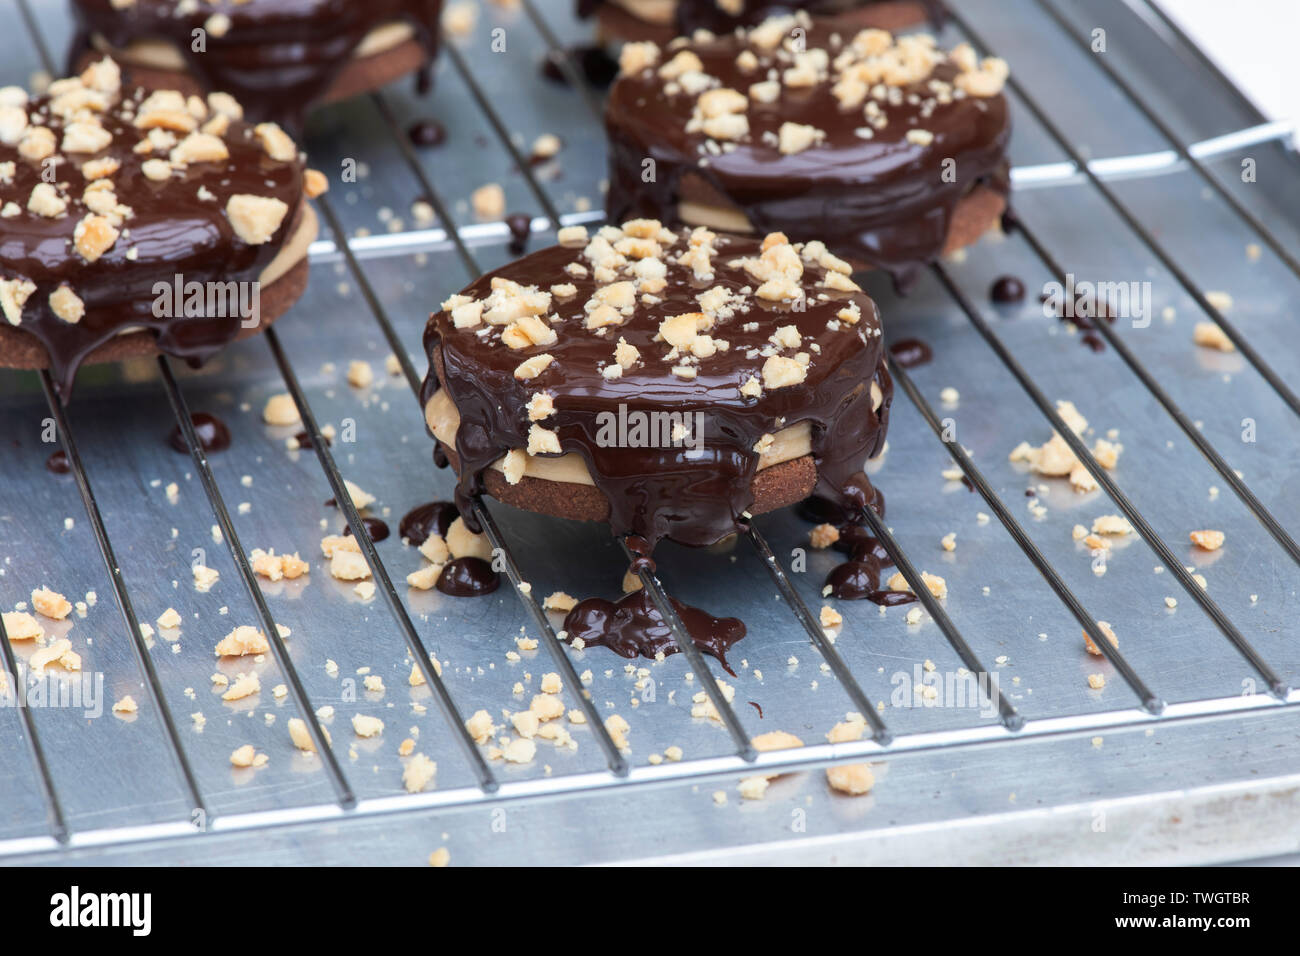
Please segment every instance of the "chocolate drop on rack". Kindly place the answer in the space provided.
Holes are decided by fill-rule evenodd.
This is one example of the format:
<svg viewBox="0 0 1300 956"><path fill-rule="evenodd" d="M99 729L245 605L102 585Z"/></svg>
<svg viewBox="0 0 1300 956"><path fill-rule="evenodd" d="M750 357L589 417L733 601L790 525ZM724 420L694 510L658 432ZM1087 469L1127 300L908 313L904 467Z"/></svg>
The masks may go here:
<svg viewBox="0 0 1300 956"><path fill-rule="evenodd" d="M454 559L446 564L438 578L436 585L438 590L451 596L462 597L480 596L496 591L500 583L500 575L492 569L491 564L480 558L470 556Z"/></svg>
<svg viewBox="0 0 1300 956"><path fill-rule="evenodd" d="M224 451L230 447L232 439L230 431L223 421L210 413L200 412L191 415L191 421L203 451L208 454ZM189 450L185 438L179 425L174 425L168 437L168 441L171 447L178 452L188 454Z"/></svg>
<svg viewBox="0 0 1300 956"><path fill-rule="evenodd" d="M360 517L370 537L376 543L387 539L390 535L389 525L382 519L364 515ZM343 536L352 536L352 528L348 526L343 529Z"/></svg>

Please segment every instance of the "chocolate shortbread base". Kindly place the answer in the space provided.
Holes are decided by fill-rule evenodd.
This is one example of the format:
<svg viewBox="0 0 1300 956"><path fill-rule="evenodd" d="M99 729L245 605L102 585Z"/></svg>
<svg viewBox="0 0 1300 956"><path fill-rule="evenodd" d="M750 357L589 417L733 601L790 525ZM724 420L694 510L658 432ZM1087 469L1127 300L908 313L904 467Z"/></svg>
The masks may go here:
<svg viewBox="0 0 1300 956"><path fill-rule="evenodd" d="M822 16L817 19L834 24L848 36L860 30L872 27L895 32L925 23L929 15L924 5L916 0L886 0L849 11ZM625 42L649 41L664 45L675 39L680 32L674 23L657 23L642 19L616 3L608 2L601 4L596 14L597 24L596 28L597 40L603 44L616 45Z"/></svg>
<svg viewBox="0 0 1300 956"><path fill-rule="evenodd" d="M542 479L525 476L512 486L497 469L488 469L484 474L484 490L495 499L520 509L572 520L606 522L610 517L610 502L596 486ZM817 469L812 455L806 455L759 471L751 484L754 500L750 510L751 514L763 514L797 503L809 497L817 486ZM460 467L455 449L439 442L452 467L459 473Z"/></svg>
<svg viewBox="0 0 1300 956"><path fill-rule="evenodd" d="M408 39L394 47L365 57L355 58L345 66L320 102L324 104L342 101L364 93L375 91L418 70L425 64L427 57L423 46L416 39ZM110 53L128 68L133 82L148 89L176 89L187 95L205 93L201 85L188 71L162 70L138 64L121 51L105 51L87 50L77 61L78 72L105 52Z"/></svg>

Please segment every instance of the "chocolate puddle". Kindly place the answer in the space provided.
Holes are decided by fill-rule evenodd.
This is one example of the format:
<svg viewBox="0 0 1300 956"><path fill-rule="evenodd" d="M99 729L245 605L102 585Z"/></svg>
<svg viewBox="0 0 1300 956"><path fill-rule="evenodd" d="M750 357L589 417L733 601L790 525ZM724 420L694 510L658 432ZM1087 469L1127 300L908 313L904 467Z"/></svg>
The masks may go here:
<svg viewBox="0 0 1300 956"><path fill-rule="evenodd" d="M653 659L660 653L671 655L680 651L667 624L644 588L624 596L616 602L595 598L584 600L571 609L563 622L570 639L581 639L585 646L605 646L624 658L643 657ZM717 618L698 608L686 605L670 597L671 602L697 647L719 661L729 675L736 676L725 659L727 651L746 634L745 624L736 618Z"/></svg>
<svg viewBox="0 0 1300 956"><path fill-rule="evenodd" d="M419 505L405 514L399 522L399 536L414 546L422 545L432 533L445 538L451 525L460 514L455 505L449 502L435 501Z"/></svg>

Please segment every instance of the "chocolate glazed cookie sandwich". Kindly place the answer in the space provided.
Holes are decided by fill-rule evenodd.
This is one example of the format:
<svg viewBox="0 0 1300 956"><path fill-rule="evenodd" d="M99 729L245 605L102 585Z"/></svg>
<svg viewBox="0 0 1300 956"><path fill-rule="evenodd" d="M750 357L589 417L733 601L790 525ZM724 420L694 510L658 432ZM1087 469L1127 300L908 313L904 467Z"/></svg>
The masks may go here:
<svg viewBox="0 0 1300 956"><path fill-rule="evenodd" d="M800 501L815 492L853 509L864 505L872 493L862 468L883 446L893 388L883 363L880 320L874 303L849 277L849 266L816 241L793 245L780 233L758 238L723 237L705 229L672 231L651 219L604 227L589 239L583 226L561 230L560 243L492 272L449 300L431 318L424 337L431 364L422 395L427 425L458 474L457 501L462 516L470 515L469 499L482 491L518 507L572 519L603 521L645 555L664 537L689 545L705 546L744 529L750 516Z"/></svg>
<svg viewBox="0 0 1300 956"><path fill-rule="evenodd" d="M578 0L578 12L581 17L596 16L602 38L612 40L667 42L678 36L689 36L702 29L717 34L727 33L738 27L753 27L773 13L803 10L820 18L833 18L837 28L853 32L870 26L893 31L921 24L927 17L936 24L942 20L942 6L939 0Z"/></svg>
<svg viewBox="0 0 1300 956"><path fill-rule="evenodd" d="M132 69L135 81L151 87L232 94L243 104L251 119L271 119L298 129L308 109L318 103L341 100L380 87L404 75L428 67L436 53L441 0L71 0L79 28L69 55L74 67L87 49L108 53Z"/></svg>
<svg viewBox="0 0 1300 956"><path fill-rule="evenodd" d="M45 95L31 100L20 87L0 88L0 312L0 367L52 369L58 389L67 396L79 365L163 352L198 363L236 338L254 333L280 315L301 295L307 281L307 251L318 230L315 215L304 199L326 189L323 175L306 170L293 140L276 125L243 122L240 104L227 94L185 97L179 91L126 89L117 63L105 57L76 77L54 81Z"/></svg>
<svg viewBox="0 0 1300 956"><path fill-rule="evenodd" d="M897 36L874 28L843 36L800 14L769 19L757 27L723 36L678 40L665 47L644 43L625 45L605 116L610 146L610 183L606 206L611 219L641 216L743 234L786 233L794 241L818 239L855 266L886 269L904 289L921 266L945 252L971 243L1000 220L1010 182L1006 148L1011 128L1003 90L1007 64L991 57L980 62L967 44L943 54L928 34Z"/></svg>

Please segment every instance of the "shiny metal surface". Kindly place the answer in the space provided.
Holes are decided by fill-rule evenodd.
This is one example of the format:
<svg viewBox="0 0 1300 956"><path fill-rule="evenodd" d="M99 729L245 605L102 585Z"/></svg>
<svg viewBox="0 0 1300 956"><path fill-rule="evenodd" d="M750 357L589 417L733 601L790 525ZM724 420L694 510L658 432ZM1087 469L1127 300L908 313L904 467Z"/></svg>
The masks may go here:
<svg viewBox="0 0 1300 956"><path fill-rule="evenodd" d="M888 497L888 533L912 566L947 578L946 635L932 614L917 626L867 603L835 602L846 620L833 648L886 729L877 739L827 746L822 735L854 705L780 588L783 579L815 616L831 554L799 555L809 526L790 513L757 523L784 580L750 539L702 552L665 546L658 573L675 598L746 620L750 634L734 651L734 713L748 735L781 728L816 746L743 760L723 726L688 713L704 679L681 657L628 663L602 649L567 651L599 714L620 713L631 726L626 778L588 725L573 728L576 752L541 744L530 766L472 759L428 686L410 688L412 635L440 660L447 697L460 715L523 708L554 664L545 643L510 660L518 636L545 637L515 589L468 601L404 588L420 557L396 537L397 520L415 504L449 495L406 379L383 368L395 339L418 375L426 314L478 271L511 259L500 224L474 223L468 193L490 181L504 186L509 210L534 216L534 245L549 242L554 222L599 221L604 135L583 97L538 75L550 39L577 44L590 35L562 0L511 9L483 3L475 32L440 60L428 100L401 85L314 116L306 143L314 165L332 174L346 158L365 164L363 177L328 194L308 292L268 337L243 342L200 371L149 361L83 371L66 417L90 490L45 470L52 410L37 375L1 372L0 604L9 610L43 583L94 606L59 626L105 686L101 717L70 708L28 708L49 773L51 805L19 710L0 709L0 859L13 862L418 863L445 844L454 863L773 862L1205 862L1292 853L1300 843L1296 790L1300 660L1294 540L1300 533L1300 419L1285 390L1300 387L1293 309L1300 283L1284 255L1300 248L1300 178L1282 126L1267 124L1202 65L1142 0L1051 1L1074 33L1107 30L1108 53L1085 53L1037 0L959 0L960 18L1002 56L1033 103L1017 102L1015 208L1026 230L987 238L900 300L877 275L865 278L894 338L922 337L936 354L897 391L888 453L873 476ZM339 474L370 492L395 534L374 548L396 591L364 600L316 559L320 535L345 528L327 463L260 420L262 404L292 377L317 424L339 430L330 456ZM1079 496L1062 480L1031 477L1007 453L1051 435L1044 401L1073 400L1101 438L1114 428L1125 449L1112 481L1151 530L1116 542L1102 576L1070 528L1122 510L1104 489ZM605 531L487 505L533 600L560 589L578 596L616 593L625 563ZM1152 320L1143 328L1122 317L1099 353L1037 307L1055 264L1082 279L1151 282ZM0 84L23 83L67 42L67 16L57 0L0 0ZM926 705L905 686L928 665L944 677L964 666L952 637L996 675L1005 709ZM308 579L261 585L263 615L219 526L222 507L244 549L298 550L314 562ZM231 449L211 456L212 496L195 461L166 442L177 420L170 399L223 418L235 435ZM285 725L302 708L270 691L293 673L312 709L328 705L337 770L292 748ZM185 624L147 641L162 700L152 700L93 522L97 510L130 608L144 623L175 606ZM288 663L216 660L211 648L235 624L266 624L286 625ZM1208 290L1232 295L1224 315L1268 368L1191 344ZM869 797L831 795L819 767L848 758L872 761L878 782ZM1001 510L942 474L954 461L930 425L947 421ZM438 766L436 789L405 795L397 746L408 735ZM544 131L565 142L556 163L519 169L499 132L522 153ZM1080 633L1102 619L1115 628L1124 664L1086 655ZM224 705L210 677L257 670L262 694ZM761 801L742 801L735 783L758 767L788 770ZM412 152L402 130L432 116L448 130L444 146ZM987 289L1002 274L1019 276L1030 293L1020 307L993 306ZM1092 58L1100 55L1179 141L1172 145ZM248 742L271 759L257 771L231 768L229 752ZM1210 554L1189 547L1189 530L1224 529L1228 545ZM199 557L222 576L208 594L193 590L190 566ZM371 362L376 384L357 391L344 378L351 360ZM381 737L354 737L353 713L384 719ZM126 693L142 705L129 721L106 713ZM431 197L440 221L415 222L410 204ZM1162 542L1189 574L1183 583L1157 552ZM1241 213L1258 218L1284 254L1273 251ZM1122 217L1116 203L1150 233L1154 249ZM651 765L672 744L686 759ZM504 29L505 52L490 51L492 29ZM1255 160L1256 182L1240 180L1245 158ZM183 761L167 740L170 713ZM1032 106L1069 140L1055 140ZM363 668L386 688L365 690Z"/></svg>

